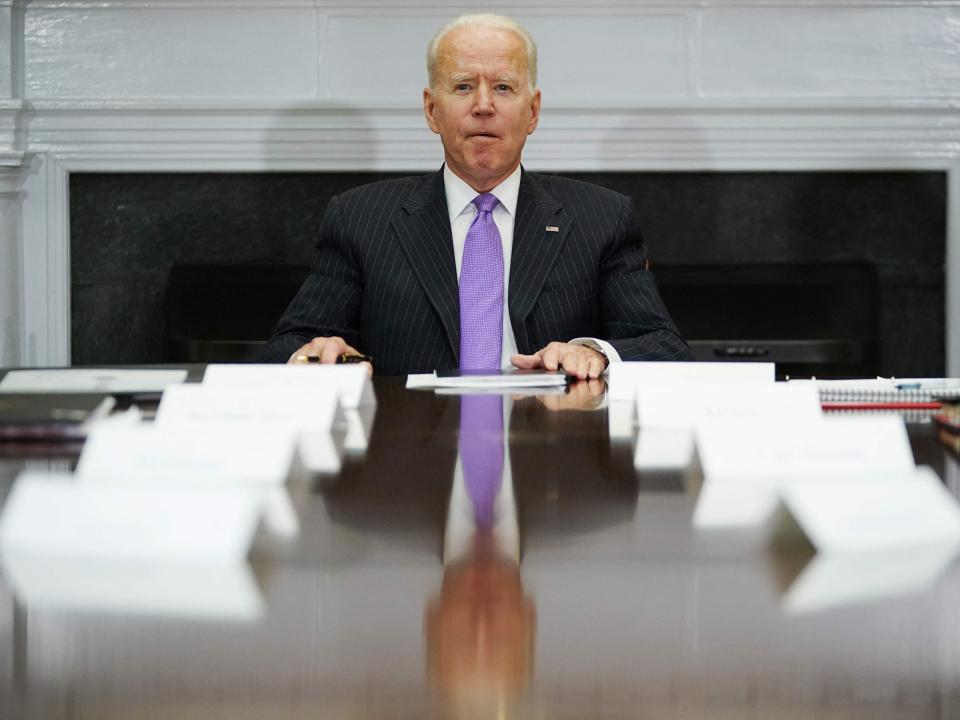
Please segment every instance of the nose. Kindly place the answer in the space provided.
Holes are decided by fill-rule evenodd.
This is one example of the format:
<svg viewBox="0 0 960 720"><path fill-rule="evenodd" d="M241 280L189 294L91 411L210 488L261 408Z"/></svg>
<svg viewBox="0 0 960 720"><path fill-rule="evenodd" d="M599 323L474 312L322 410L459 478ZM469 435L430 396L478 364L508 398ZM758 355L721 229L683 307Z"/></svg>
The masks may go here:
<svg viewBox="0 0 960 720"><path fill-rule="evenodd" d="M493 99L493 94L490 88L484 84L480 84L475 95L473 111L474 115L489 115L494 112Z"/></svg>

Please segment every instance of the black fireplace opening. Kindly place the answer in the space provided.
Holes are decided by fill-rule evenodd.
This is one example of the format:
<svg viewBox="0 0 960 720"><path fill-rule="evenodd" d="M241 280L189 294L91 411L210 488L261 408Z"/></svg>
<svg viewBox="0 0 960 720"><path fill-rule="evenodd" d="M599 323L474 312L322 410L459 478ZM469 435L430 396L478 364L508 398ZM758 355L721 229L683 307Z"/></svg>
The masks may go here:
<svg viewBox="0 0 960 720"><path fill-rule="evenodd" d="M634 198L661 294L698 360L763 360L776 362L780 375L832 377L859 375L938 376L945 372L944 264L946 241L946 174L938 172L779 173L564 173L613 188ZM358 173L109 174L71 174L71 343L73 364L252 360L307 272L319 222L329 198L345 189L390 175Z"/></svg>

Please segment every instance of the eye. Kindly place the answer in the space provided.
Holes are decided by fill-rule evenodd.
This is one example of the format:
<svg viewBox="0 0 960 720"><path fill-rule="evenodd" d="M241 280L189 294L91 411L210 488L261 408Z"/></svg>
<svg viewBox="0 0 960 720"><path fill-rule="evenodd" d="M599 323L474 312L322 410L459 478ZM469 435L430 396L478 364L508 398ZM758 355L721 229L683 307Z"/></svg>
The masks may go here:
<svg viewBox="0 0 960 720"><path fill-rule="evenodd" d="M505 83L500 83L495 86L495 90L498 92L508 92L511 90L511 86Z"/></svg>
<svg viewBox="0 0 960 720"><path fill-rule="evenodd" d="M455 92L468 92L471 88L471 84L464 82L463 83L459 83L455 85Z"/></svg>

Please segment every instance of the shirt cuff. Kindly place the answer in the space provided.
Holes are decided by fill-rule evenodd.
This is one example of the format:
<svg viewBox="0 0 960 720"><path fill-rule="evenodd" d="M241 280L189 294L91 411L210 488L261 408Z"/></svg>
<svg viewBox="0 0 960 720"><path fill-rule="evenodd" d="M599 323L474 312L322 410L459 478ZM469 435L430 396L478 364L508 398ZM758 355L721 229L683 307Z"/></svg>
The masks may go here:
<svg viewBox="0 0 960 720"><path fill-rule="evenodd" d="M568 341L571 344L585 346L598 352L605 356L608 362L607 369L611 363L617 362L621 362L621 358L613 346L608 342L600 339L588 337L579 337Z"/></svg>

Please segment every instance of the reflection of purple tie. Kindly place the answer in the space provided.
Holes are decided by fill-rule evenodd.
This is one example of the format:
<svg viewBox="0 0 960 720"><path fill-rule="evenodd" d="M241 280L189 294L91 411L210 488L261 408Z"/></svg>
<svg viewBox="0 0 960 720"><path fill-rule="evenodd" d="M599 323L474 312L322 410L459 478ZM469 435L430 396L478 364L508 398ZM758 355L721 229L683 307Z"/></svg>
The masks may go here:
<svg viewBox="0 0 960 720"><path fill-rule="evenodd" d="M492 211L499 201L493 194L483 193L472 201L479 211L466 236L459 280L460 318L460 369L499 369L501 365L503 295L504 276L502 243L500 235L492 216Z"/></svg>
<svg viewBox="0 0 960 720"><path fill-rule="evenodd" d="M498 395L463 395L461 399L459 450L467 492L474 506L475 520L478 528L491 529L494 524L494 503L501 486L503 469L503 431L502 398Z"/></svg>

